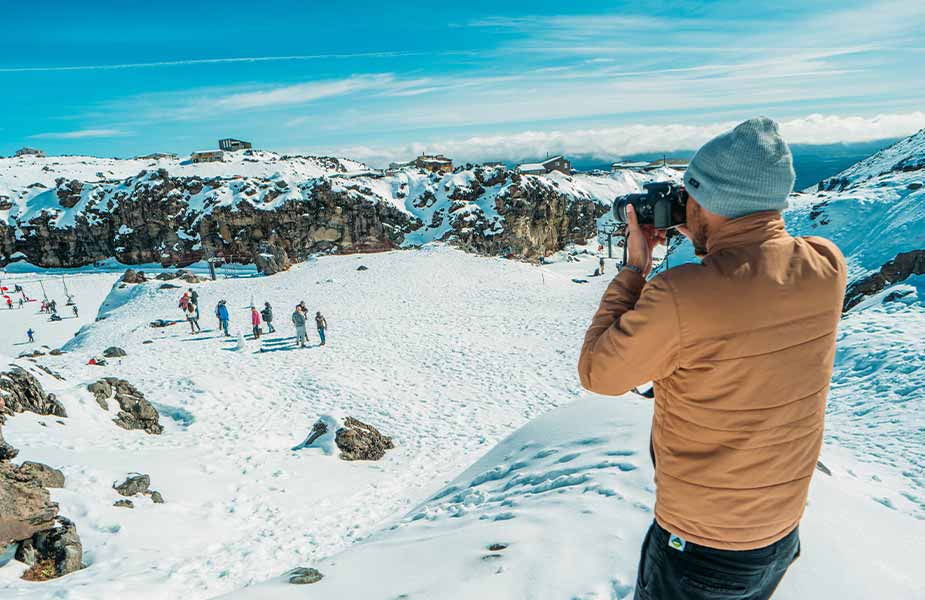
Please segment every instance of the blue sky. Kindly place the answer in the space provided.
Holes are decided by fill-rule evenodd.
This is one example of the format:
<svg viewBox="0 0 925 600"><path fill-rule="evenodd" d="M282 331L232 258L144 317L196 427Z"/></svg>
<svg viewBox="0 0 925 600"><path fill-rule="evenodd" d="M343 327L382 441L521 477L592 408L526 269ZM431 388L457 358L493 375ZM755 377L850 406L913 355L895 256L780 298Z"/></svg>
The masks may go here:
<svg viewBox="0 0 925 600"><path fill-rule="evenodd" d="M516 160L555 151L609 158L631 153L694 147L729 124L762 113L778 119L790 141L806 143L867 140L908 134L925 126L924 3L839 1L717 2L482 2L222 2L23 2L0 0L6 26L0 41L0 155L27 144L50 152L123 156L156 151L186 152L215 146L218 137L230 136L253 140L257 147L280 151L337 153L377 163L423 151L444 151L459 158Z"/></svg>

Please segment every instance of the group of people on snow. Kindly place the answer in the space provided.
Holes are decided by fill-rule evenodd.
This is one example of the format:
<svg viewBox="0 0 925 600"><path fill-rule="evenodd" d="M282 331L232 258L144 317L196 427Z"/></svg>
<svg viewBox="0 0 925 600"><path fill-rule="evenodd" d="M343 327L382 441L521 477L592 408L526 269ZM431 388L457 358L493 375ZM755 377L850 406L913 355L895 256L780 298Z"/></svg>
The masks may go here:
<svg viewBox="0 0 925 600"><path fill-rule="evenodd" d="M262 333L262 324L266 324L268 333L275 333L273 308L269 302L265 302L263 307L259 312L255 305L250 305L250 321L253 339L259 339ZM198 333L202 331L198 322L199 318L199 294L190 287L180 299L179 306L190 325L192 334ZM309 317L309 312L304 300L295 307L291 318L296 330L296 345L301 348L306 348L308 340L306 327ZM226 300L222 299L217 302L215 310L215 317L224 336L229 337L230 314ZM315 322L321 346L326 344L327 321L320 311L316 311Z"/></svg>

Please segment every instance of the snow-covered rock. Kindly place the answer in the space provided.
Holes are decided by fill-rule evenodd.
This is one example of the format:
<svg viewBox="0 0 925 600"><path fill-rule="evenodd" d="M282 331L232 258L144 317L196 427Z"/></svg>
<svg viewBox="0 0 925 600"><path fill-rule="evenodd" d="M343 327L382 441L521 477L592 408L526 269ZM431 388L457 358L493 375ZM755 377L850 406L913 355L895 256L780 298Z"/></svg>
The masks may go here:
<svg viewBox="0 0 925 600"><path fill-rule="evenodd" d="M597 234L596 227L616 196L634 191L653 177L678 176L668 172L643 175L626 172L604 175L522 175L502 167L473 167L444 175L408 168L385 175L367 170L346 170L343 159L281 156L256 151L248 162L189 165L172 160L146 161L66 157L0 159L0 196L7 198L8 209L0 210L0 261L24 256L35 265L75 267L114 257L126 264L153 263L183 266L215 255L235 264L258 262L261 272L276 272L316 251L363 252L423 244L435 240L451 240L475 252L529 257L547 255L574 241L582 243Z"/></svg>

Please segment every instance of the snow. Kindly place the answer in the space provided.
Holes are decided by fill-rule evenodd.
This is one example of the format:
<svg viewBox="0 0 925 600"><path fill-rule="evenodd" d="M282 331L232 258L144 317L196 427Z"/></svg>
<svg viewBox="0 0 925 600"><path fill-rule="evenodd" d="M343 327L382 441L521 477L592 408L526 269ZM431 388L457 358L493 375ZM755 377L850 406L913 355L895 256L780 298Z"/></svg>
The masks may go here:
<svg viewBox="0 0 925 600"><path fill-rule="evenodd" d="M16 360L62 400L69 416L62 420L25 413L9 418L2 432L24 460L40 460L65 471L66 487L50 493L81 533L87 569L39 585L18 579L24 566L7 556L0 569L3 598L135 598L146 599L365 598L631 599L642 537L651 520L655 489L647 450L652 403L632 395L605 399L581 390L574 370L583 332L615 267L608 260L606 277L592 277L598 255L584 247L568 248L541 266L470 255L435 242L441 229L415 239L416 248L372 255L320 257L271 277L230 278L198 284L204 333L192 336L184 322L160 329L147 326L154 319L179 319L178 290L159 290L160 281L122 287L112 285L123 266L111 261L74 272L66 282L79 301L82 320L57 329L33 310L1 312L0 354L16 356L26 327L37 329L39 343L64 347L68 354ZM803 553L783 581L775 600L925 598L919 563L925 540L925 393L925 276L915 276L865 300L847 313L840 328L822 459L832 474L816 473L801 530ZM923 171L892 171L869 162L852 187L839 191L796 195L786 216L791 231L833 237L847 255L853 279L867 274L900 251L925 247L920 181ZM391 176L326 177L331 185L391 204L428 223L436 211L460 201L459 218L496 219L492 200L505 193L509 180L488 188L476 201L459 200L475 185L471 172L437 175L406 168ZM85 387L103 376L124 377L139 388L161 413L162 436L118 429ZM396 446L379 462L341 462L329 433L307 448L304 443L317 418L333 429L351 415L392 436ZM639 174L621 171L605 176L523 176L523 185L543 185L608 206L614 198L671 173ZM294 349L289 312L300 299L325 315L331 327L325 348ZM166 505L135 497L135 510L116 508L112 484L132 472L148 473ZM18 262L10 266L2 281L21 281L31 296L38 277L63 304L59 274ZM278 333L250 340L249 305L271 301ZM297 566L316 566L326 577L314 586L290 586L282 573ZM221 338L211 311L222 297L229 303L232 337ZM87 365L87 359L116 344L129 354L102 367ZM909 156L893 154L882 161L894 165ZM674 265L690 250L680 249L669 260ZM287 182L300 178L277 169ZM61 374L58 381L38 365Z"/></svg>

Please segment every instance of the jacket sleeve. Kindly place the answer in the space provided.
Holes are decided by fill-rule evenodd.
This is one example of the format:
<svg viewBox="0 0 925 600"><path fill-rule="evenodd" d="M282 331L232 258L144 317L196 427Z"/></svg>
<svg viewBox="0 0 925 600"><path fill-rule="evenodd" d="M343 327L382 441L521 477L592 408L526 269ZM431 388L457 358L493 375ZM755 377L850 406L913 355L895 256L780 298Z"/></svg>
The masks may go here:
<svg viewBox="0 0 925 600"><path fill-rule="evenodd" d="M640 274L623 269L608 287L586 333L578 365L579 376L583 387L596 393L608 395L621 395L641 384L667 377L678 367L680 351L680 325L676 302L671 286L663 274L647 282Z"/></svg>

